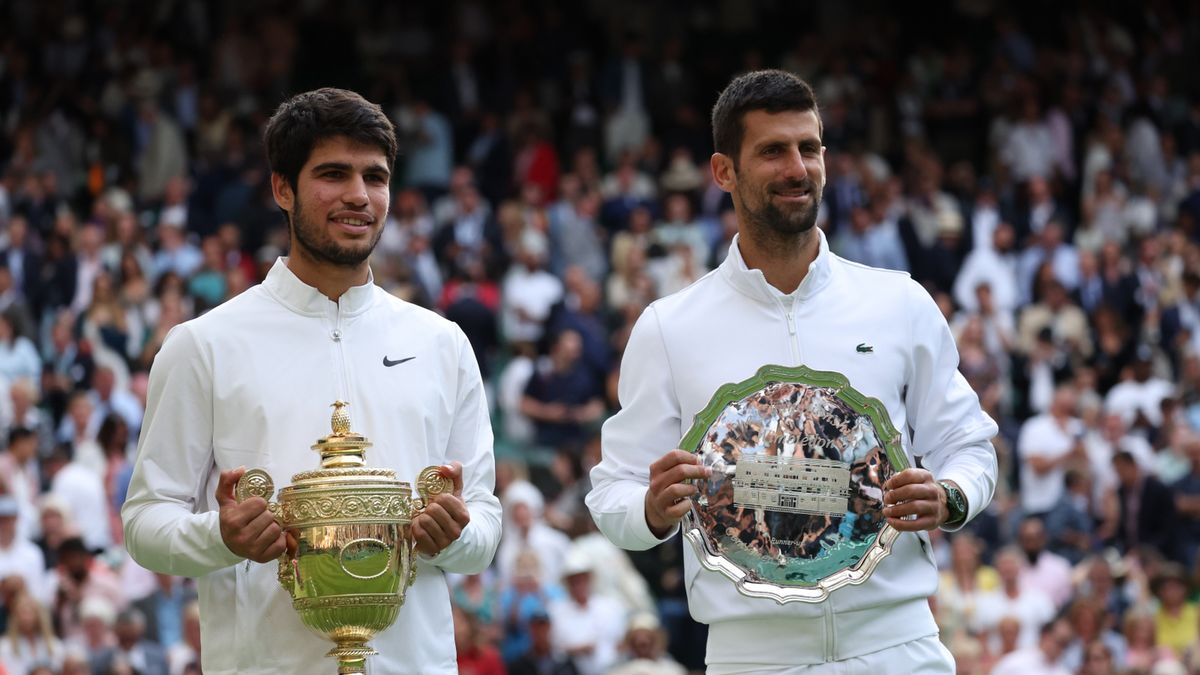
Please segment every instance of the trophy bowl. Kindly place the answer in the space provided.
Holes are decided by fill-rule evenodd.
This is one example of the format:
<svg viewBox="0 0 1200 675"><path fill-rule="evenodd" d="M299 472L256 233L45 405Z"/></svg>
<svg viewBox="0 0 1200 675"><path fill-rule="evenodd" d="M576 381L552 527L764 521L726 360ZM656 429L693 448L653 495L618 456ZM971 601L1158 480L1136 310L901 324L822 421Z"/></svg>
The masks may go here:
<svg viewBox="0 0 1200 675"><path fill-rule="evenodd" d="M764 366L752 378L720 387L678 446L698 455L702 464L713 469L710 478L694 481L698 491L685 518L684 531L703 567L726 575L743 595L786 601L821 602L836 588L864 582L888 553L899 534L883 517L883 483L910 463L883 404L853 389L844 375L801 367Z"/></svg>
<svg viewBox="0 0 1200 675"><path fill-rule="evenodd" d="M345 401L333 403L332 432L311 447L320 454L320 469L294 474L292 484L280 490L277 501L271 500L275 487L267 471L250 468L239 481L235 492L239 501L257 496L268 501L268 507L284 531L289 545L278 561L278 580L293 598L293 606L305 627L336 644L327 655L337 660L339 675L365 673L365 658L378 652L365 643L394 622L416 575L415 542L411 533L411 523L433 496L452 490L452 482L434 465L422 470L417 481L418 497L414 498L410 484L396 479L394 470L365 467L365 449L372 445L365 437L352 431Z"/></svg>

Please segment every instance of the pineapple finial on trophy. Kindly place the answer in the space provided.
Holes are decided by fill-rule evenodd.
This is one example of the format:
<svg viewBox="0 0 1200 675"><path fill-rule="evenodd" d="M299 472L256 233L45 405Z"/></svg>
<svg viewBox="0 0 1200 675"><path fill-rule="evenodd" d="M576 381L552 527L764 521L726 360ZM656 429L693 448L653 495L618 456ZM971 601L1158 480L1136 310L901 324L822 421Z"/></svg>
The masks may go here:
<svg viewBox="0 0 1200 675"><path fill-rule="evenodd" d="M350 403L341 400L337 400L331 405L334 409L331 420L332 435L337 436L348 436L351 432L350 416L346 409Z"/></svg>

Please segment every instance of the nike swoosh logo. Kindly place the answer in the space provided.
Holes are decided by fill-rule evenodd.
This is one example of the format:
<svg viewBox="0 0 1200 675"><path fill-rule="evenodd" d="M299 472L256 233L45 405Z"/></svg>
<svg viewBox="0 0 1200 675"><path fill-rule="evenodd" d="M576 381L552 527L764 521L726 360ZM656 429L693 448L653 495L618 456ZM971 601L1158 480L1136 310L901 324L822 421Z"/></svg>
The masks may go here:
<svg viewBox="0 0 1200 675"><path fill-rule="evenodd" d="M415 356L401 359L397 360L389 360L385 355L383 358L383 365L386 367L390 367L398 365L414 359Z"/></svg>

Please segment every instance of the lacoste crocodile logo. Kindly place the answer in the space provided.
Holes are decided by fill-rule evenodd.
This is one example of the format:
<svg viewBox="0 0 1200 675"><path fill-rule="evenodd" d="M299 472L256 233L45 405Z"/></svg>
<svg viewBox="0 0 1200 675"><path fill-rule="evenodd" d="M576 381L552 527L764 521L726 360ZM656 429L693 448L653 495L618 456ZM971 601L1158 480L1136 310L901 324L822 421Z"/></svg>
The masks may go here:
<svg viewBox="0 0 1200 675"><path fill-rule="evenodd" d="M398 365L414 359L415 356L401 359L397 360L389 360L386 354L383 358L383 365L386 367L390 367Z"/></svg>
<svg viewBox="0 0 1200 675"><path fill-rule="evenodd" d="M866 343L859 343L856 347L856 351L859 353L873 353L873 346Z"/></svg>

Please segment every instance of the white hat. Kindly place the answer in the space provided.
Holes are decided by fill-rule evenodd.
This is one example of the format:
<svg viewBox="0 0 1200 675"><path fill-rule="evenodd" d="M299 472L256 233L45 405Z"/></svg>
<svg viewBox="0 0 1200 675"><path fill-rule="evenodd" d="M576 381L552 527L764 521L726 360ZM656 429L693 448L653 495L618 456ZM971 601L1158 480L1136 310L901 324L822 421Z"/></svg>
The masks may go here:
<svg viewBox="0 0 1200 675"><path fill-rule="evenodd" d="M561 574L564 579L570 576L587 573L591 573L594 569L593 562L586 552L580 548L575 547L568 552L563 565Z"/></svg>
<svg viewBox="0 0 1200 675"><path fill-rule="evenodd" d="M540 491L533 484L523 480L518 480L511 483L506 489L503 495L502 500L505 511L509 511L518 504L524 504L529 507L535 516L540 516L544 507L544 499Z"/></svg>
<svg viewBox="0 0 1200 675"><path fill-rule="evenodd" d="M116 610L109 601L97 596L84 597L80 605L79 614L81 620L91 618L95 618L100 619L103 624L110 627L114 625L116 618Z"/></svg>

